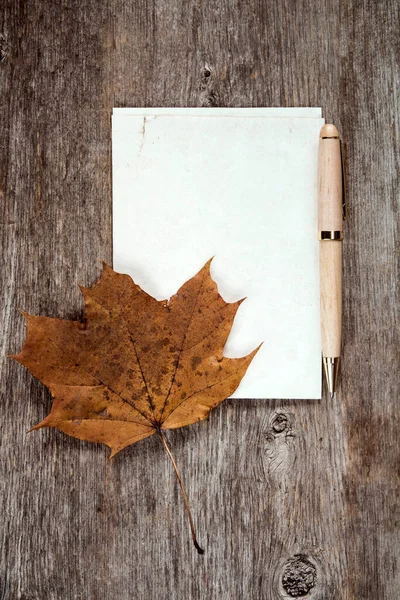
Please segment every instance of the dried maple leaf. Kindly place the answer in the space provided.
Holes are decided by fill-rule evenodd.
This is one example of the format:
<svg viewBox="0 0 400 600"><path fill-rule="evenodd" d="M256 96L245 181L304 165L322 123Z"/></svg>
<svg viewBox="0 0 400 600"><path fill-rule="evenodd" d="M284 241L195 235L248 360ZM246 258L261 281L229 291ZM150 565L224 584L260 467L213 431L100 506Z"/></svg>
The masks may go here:
<svg viewBox="0 0 400 600"><path fill-rule="evenodd" d="M143 291L129 276L116 273L104 263L100 280L90 288L81 288L85 303L84 321L71 321L24 314L27 324L27 337L21 352L13 357L28 369L52 391L53 403L50 414L34 428L53 427L82 440L103 443L111 447L111 457L126 447L155 433L159 435L176 471L188 512L194 543L199 551L186 494L177 468L162 431L189 425L206 418L210 411L236 390L258 348L244 358L223 358L223 349L230 332L240 302L226 303L219 294L215 283L210 277L210 260L192 279L185 283L169 301L158 301Z"/></svg>

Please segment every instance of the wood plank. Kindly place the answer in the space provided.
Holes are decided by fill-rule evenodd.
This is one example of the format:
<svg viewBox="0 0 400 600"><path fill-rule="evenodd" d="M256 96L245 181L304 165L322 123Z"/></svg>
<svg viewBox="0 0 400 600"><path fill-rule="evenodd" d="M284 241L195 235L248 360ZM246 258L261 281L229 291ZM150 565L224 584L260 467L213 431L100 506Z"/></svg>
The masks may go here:
<svg viewBox="0 0 400 600"><path fill-rule="evenodd" d="M0 320L2 327L0 366L2 399L0 480L2 515L0 558L0 598L7 600L124 600L130 598L181 598L322 599L397 600L400 584L398 568L398 435L399 345L397 319L399 139L398 103L399 5L392 0L332 0L326 3L283 0L272 2L145 0L35 2L5 0L2 5L0 36L0 104L2 111L0 154L1 236L2 247ZM147 106L322 106L327 120L333 120L346 139L347 189L351 214L344 227L344 345L342 386L333 401L227 401L204 423L167 434L184 477L205 555L200 558L191 547L183 504L168 460L157 439L147 439L108 461L107 450L46 429L26 436L26 430L45 416L51 403L48 392L19 365L5 359L5 354L20 350L25 331L17 307L49 316L77 318L83 310L76 283L90 285L100 273L100 259L112 261L110 113L112 106Z"/></svg>

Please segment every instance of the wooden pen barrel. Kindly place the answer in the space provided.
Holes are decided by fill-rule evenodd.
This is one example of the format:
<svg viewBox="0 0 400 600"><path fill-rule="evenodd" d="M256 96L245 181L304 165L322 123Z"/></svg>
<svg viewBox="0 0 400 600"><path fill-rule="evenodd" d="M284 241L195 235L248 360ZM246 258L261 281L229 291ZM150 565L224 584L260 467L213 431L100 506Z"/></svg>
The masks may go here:
<svg viewBox="0 0 400 600"><path fill-rule="evenodd" d="M338 231L342 231L342 172L340 140L338 131L334 125L327 124L322 128L320 136L321 140L319 148L318 181L318 227L319 231L327 231L331 230Z"/></svg>
<svg viewBox="0 0 400 600"><path fill-rule="evenodd" d="M320 269L321 321L322 349L324 357L339 357L341 348L342 308L342 210L342 172L340 139L338 131L334 125L327 124L321 130L320 137L318 174L318 225L320 241Z"/></svg>
<svg viewBox="0 0 400 600"><path fill-rule="evenodd" d="M322 241L320 244L320 270L321 322L322 349L324 357L339 357L341 352L342 307L342 242L338 241Z"/></svg>

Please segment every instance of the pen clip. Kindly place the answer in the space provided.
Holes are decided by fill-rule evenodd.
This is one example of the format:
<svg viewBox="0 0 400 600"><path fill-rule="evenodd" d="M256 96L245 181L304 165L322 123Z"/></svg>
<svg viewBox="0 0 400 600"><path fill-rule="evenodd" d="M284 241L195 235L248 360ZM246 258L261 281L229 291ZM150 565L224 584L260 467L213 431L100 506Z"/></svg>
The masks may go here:
<svg viewBox="0 0 400 600"><path fill-rule="evenodd" d="M347 213L346 192L346 183L345 172L344 149L344 145L342 141L342 139L340 139L340 147L342 174L342 212L343 220L347 220Z"/></svg>

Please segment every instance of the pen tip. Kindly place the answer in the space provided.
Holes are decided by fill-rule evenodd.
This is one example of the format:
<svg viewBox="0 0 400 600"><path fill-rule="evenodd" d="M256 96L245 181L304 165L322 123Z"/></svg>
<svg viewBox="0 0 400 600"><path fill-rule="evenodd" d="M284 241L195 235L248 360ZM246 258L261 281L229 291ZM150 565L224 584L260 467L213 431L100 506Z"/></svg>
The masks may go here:
<svg viewBox="0 0 400 600"><path fill-rule="evenodd" d="M331 400L334 396L336 385L340 361L340 357L323 357L323 362L326 379L327 387L327 392L330 394Z"/></svg>

